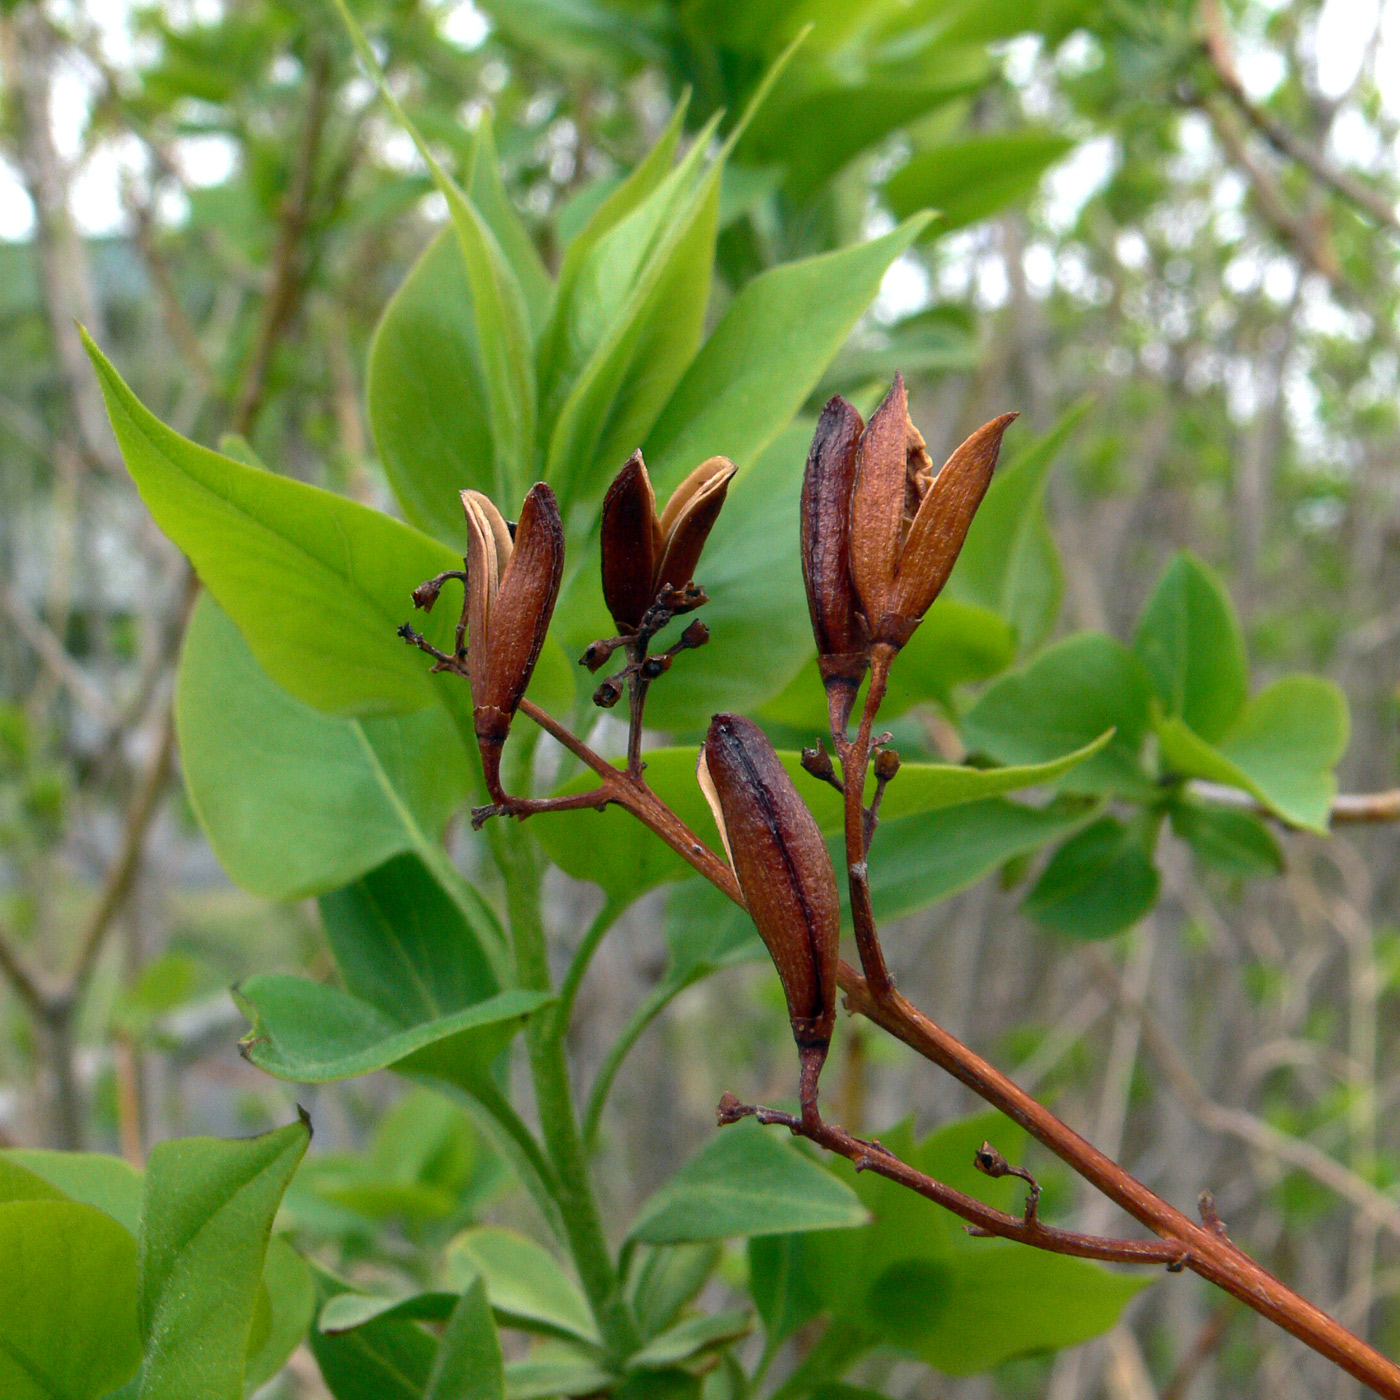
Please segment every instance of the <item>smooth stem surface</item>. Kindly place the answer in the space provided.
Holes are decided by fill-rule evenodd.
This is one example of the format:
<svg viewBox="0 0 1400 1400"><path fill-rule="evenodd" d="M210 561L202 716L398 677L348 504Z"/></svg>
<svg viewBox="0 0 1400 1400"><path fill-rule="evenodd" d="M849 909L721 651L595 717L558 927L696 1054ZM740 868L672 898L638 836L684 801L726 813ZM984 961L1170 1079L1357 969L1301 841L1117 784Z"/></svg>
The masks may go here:
<svg viewBox="0 0 1400 1400"><path fill-rule="evenodd" d="M844 834L853 928L862 967L873 993L884 995L893 989L877 933L869 885L867 857L867 827L864 799L865 781L870 758L873 723L884 697L894 651L882 644L873 650L868 691L856 740L849 744L843 735L832 735L841 761L844 790Z"/></svg>
<svg viewBox="0 0 1400 1400"><path fill-rule="evenodd" d="M559 1207L576 1269L610 1357L619 1362L640 1346L639 1332L622 1296L615 1267L604 1236L575 1117L563 1037L555 1032L555 1018L547 1012L527 1019L525 1035L542 1135L556 1179ZM519 986L529 990L550 991L547 951L541 912L541 877L538 854L531 836L519 823L510 823L502 834L503 871Z"/></svg>

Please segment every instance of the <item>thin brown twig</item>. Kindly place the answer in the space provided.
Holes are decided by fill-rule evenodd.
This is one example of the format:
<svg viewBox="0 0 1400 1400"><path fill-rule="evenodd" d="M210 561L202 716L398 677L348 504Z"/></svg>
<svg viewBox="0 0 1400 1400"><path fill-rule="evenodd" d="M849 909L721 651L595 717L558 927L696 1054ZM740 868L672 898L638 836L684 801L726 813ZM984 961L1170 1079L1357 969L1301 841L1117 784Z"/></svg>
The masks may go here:
<svg viewBox="0 0 1400 1400"><path fill-rule="evenodd" d="M1349 173L1334 166L1322 152L1249 97L1235 67L1222 11L1216 0L1206 0L1201 12L1207 28L1201 44L1219 85L1247 122L1281 154L1303 166L1316 179L1376 222L1400 234L1400 219L1394 206L1384 196Z"/></svg>
<svg viewBox="0 0 1400 1400"><path fill-rule="evenodd" d="M749 1116L764 1124L786 1126L790 1131L851 1161L858 1171L870 1171L903 1186L948 1209L969 1223L971 1233L1016 1241L1054 1253L1123 1264L1156 1264L1178 1269L1184 1262L1185 1250L1174 1241L1118 1239L1062 1230L1041 1224L1033 1206L1039 1191L1034 1187L1024 1215L1019 1216L998 1210L909 1166L877 1142L860 1139L843 1128L818 1119L811 1121L782 1111L742 1103L728 1093L720 1101L717 1120L724 1126Z"/></svg>

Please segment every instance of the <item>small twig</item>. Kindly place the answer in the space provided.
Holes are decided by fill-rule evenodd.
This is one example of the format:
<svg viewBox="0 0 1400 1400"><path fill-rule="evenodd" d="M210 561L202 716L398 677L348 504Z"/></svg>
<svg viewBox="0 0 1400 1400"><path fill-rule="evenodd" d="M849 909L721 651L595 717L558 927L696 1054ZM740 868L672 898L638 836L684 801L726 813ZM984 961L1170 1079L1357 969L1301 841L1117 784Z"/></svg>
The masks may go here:
<svg viewBox="0 0 1400 1400"><path fill-rule="evenodd" d="M1331 803L1329 821L1331 825L1382 823L1400 820L1400 788L1371 793L1339 794ZM1269 808L1248 794L1225 785L1198 780L1189 784L1191 792L1216 804L1280 820Z"/></svg>
<svg viewBox="0 0 1400 1400"><path fill-rule="evenodd" d="M1244 117L1278 152L1303 166L1320 182L1378 223L1395 232L1400 232L1400 219L1395 208L1382 195L1347 172L1334 167L1320 151L1248 96L1235 68L1222 12L1215 0L1207 0L1201 7L1207 28L1202 46L1221 88Z"/></svg>
<svg viewBox="0 0 1400 1400"><path fill-rule="evenodd" d="M15 992L36 1019L42 1019L47 1015L51 999L28 969L19 953L17 945L10 931L0 924L0 971L10 982Z"/></svg>
<svg viewBox="0 0 1400 1400"><path fill-rule="evenodd" d="M878 1142L860 1139L839 1126L765 1107L746 1105L727 1092L720 1100L716 1117L722 1126L753 1116L759 1123L779 1125L851 1161L858 1171L869 1171L893 1181L954 1212L969 1223L969 1233L979 1237L999 1237L1031 1245L1050 1252L1117 1263L1162 1265L1179 1268L1187 1262L1187 1251L1176 1241L1115 1239L1062 1230L1041 1224L1030 1206L1022 1217L992 1208L906 1164Z"/></svg>
<svg viewBox="0 0 1400 1400"><path fill-rule="evenodd" d="M1201 1329L1190 1350L1178 1365L1167 1386L1161 1393L1160 1400L1185 1400L1198 1373L1223 1340L1229 1320L1229 1308L1221 1307L1212 1314Z"/></svg>

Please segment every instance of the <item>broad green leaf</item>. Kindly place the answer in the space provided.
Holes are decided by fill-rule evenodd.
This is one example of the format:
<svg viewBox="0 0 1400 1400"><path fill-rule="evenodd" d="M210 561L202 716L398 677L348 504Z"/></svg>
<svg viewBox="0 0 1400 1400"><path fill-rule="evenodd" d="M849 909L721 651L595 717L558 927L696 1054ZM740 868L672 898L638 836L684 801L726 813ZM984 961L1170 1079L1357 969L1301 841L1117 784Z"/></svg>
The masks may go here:
<svg viewBox="0 0 1400 1400"><path fill-rule="evenodd" d="M190 558L205 585L230 615L267 674L299 699L319 709L354 715L419 710L436 698L422 655L405 646L395 632L412 610L408 594L423 579L460 565L460 558L422 534L378 512L321 489L242 464L186 440L163 425L142 406L94 344L86 341L127 467L158 525ZM424 618L421 629L446 644L453 620L444 613Z"/></svg>
<svg viewBox="0 0 1400 1400"><path fill-rule="evenodd" d="M996 613L982 606L942 597L933 604L911 640L901 650L891 675L880 717L890 720L923 703L949 704L956 686L988 679L1005 669L1015 659L1015 636L1010 626ZM759 718L822 735L830 729L825 693L814 654L784 691L760 709Z"/></svg>
<svg viewBox="0 0 1400 1400"><path fill-rule="evenodd" d="M421 1400L437 1351L437 1342L411 1320L377 1319L334 1335L313 1329L308 1340L322 1377L336 1400Z"/></svg>
<svg viewBox="0 0 1400 1400"><path fill-rule="evenodd" d="M616 806L603 811L557 813L538 832L547 854L571 876L601 884L613 897L630 899L654 885L685 876L692 868L632 816ZM882 802L882 833L903 817L920 816L1060 780L1077 766L1093 762L1111 744L1111 734L1101 734L1079 749L1041 764L981 769L957 765L911 763L902 765ZM646 754L648 785L714 850L720 849L717 831L695 778L698 748L653 749ZM779 756L824 832L841 832L844 820L842 800L831 788L814 780L802 769L800 753L780 750ZM577 793L597 784L590 772L570 780L560 791ZM873 794L875 781L872 775L867 786L867 802Z"/></svg>
<svg viewBox="0 0 1400 1400"><path fill-rule="evenodd" d="M638 1260L634 1264L628 1289L632 1305L644 1338L652 1337L673 1323L684 1306L694 1299L719 1264L723 1251L719 1242L656 1247L640 1246Z"/></svg>
<svg viewBox="0 0 1400 1400"><path fill-rule="evenodd" d="M781 690L798 671L813 647L796 545L802 474L810 428L799 425L780 435L754 464L737 474L697 568L697 581L713 600L697 614L710 629L711 641L702 651L684 654L648 696L648 722L665 731L704 727L716 710L751 712Z"/></svg>
<svg viewBox="0 0 1400 1400"><path fill-rule="evenodd" d="M1139 756L1149 723L1149 688L1143 669L1131 653L1113 638L1100 633L1082 633L1055 644L1021 669L993 682L963 718L963 736L968 745L1006 764L1040 763L1080 747L1112 728L1115 736L1103 752L1071 772L1061 784L1066 791L1144 796L1152 789Z"/></svg>
<svg viewBox="0 0 1400 1400"><path fill-rule="evenodd" d="M984 46L940 52L937 66L925 64L913 82L879 76L868 82L836 82L805 85L806 91L793 102L774 102L770 110L761 114L744 146L744 159L783 165L791 197L802 202L818 194L851 160L939 106L979 88L989 75L989 58Z"/></svg>
<svg viewBox="0 0 1400 1400"><path fill-rule="evenodd" d="M284 1191L309 1142L309 1125L301 1121L252 1139L188 1138L161 1143L152 1151L146 1173L141 1245L140 1324L145 1347L140 1400L240 1400L272 1223Z"/></svg>
<svg viewBox="0 0 1400 1400"><path fill-rule="evenodd" d="M542 1400L554 1396L586 1396L609 1391L617 1385L617 1378L603 1363L596 1351L560 1340L548 1340L534 1347L527 1360L508 1363L505 1370L507 1400Z"/></svg>
<svg viewBox="0 0 1400 1400"><path fill-rule="evenodd" d="M1028 129L1016 132L974 136L943 142L918 153L890 178L885 187L885 195L896 217L905 217L920 209L935 209L942 217L933 227L940 235L991 216L1034 195L1046 170L1073 149L1074 140L1051 130Z"/></svg>
<svg viewBox="0 0 1400 1400"><path fill-rule="evenodd" d="M655 1245L856 1226L868 1218L851 1192L802 1153L758 1125L746 1121L723 1129L644 1204L629 1231L630 1238Z"/></svg>
<svg viewBox="0 0 1400 1400"><path fill-rule="evenodd" d="M482 113L473 136L471 155L471 170L467 185L470 198L494 236L520 287L533 336L538 336L547 317L554 290L552 279L502 180L494 135L492 114L488 108Z"/></svg>
<svg viewBox="0 0 1400 1400"><path fill-rule="evenodd" d="M545 1249L520 1232L499 1226L478 1226L461 1233L449 1244L443 1267L450 1286L460 1290L478 1276L484 1281L491 1306L505 1325L560 1333L597 1343L597 1328L586 1301L561 1264Z"/></svg>
<svg viewBox="0 0 1400 1400"><path fill-rule="evenodd" d="M1034 651L1048 638L1058 618L1063 588L1063 569L1045 514L1044 499L1049 470L1093 404L1087 399L1067 410L1056 425L999 466L971 526L948 585L949 596L996 610L1015 630L1021 653Z"/></svg>
<svg viewBox="0 0 1400 1400"><path fill-rule="evenodd" d="M1111 1327L1128 1301L1154 1277L1113 1273L1098 1265L1004 1241L971 1238L956 1217L902 1187L868 1172L859 1174L843 1159L828 1159L832 1173L851 1184L869 1210L872 1223L861 1229L805 1235L799 1243L801 1283L816 1293L837 1324L848 1325L951 1375L972 1374L1023 1354L1074 1345ZM993 1182L971 1166L976 1148L987 1138L1013 1162L1019 1160L1025 1133L994 1112L954 1122L916 1143L906 1128L880 1135L880 1140L905 1161L953 1187L1006 1210L1019 1211L1025 1188L1013 1178Z"/></svg>
<svg viewBox="0 0 1400 1400"><path fill-rule="evenodd" d="M644 439L701 343L712 274L720 182L718 164L692 185L694 161L688 158L631 214L601 239L591 252L592 275L575 290L589 289L595 328L578 324L571 334L591 349L573 375L559 384L568 388L551 427L545 473L564 499L597 497L635 444Z"/></svg>
<svg viewBox="0 0 1400 1400"><path fill-rule="evenodd" d="M279 687L261 667L226 613L207 596L197 604L182 650L176 693L176 715L183 770L191 803L223 868L243 888L269 899L297 898L337 888L404 850L425 851L436 843L447 820L470 791L470 774L461 744L445 712L438 705L411 715L358 719L323 714Z"/></svg>
<svg viewBox="0 0 1400 1400"><path fill-rule="evenodd" d="M600 272L602 266L620 267L619 260L596 251L602 239L640 208L671 175L689 101L683 97L677 104L667 125L643 161L615 188L608 193L564 250L552 313L541 340L539 352L539 380L542 387L541 399L547 411L563 401L563 385L575 377L598 332L595 328L591 339L586 328L602 315ZM636 242L642 244L639 228Z"/></svg>
<svg viewBox="0 0 1400 1400"><path fill-rule="evenodd" d="M530 991L508 991L434 1019L405 1025L390 1018L369 1004L335 988L298 977L270 973L249 979L234 990L234 998L252 1026L239 1047L250 1062L276 1077L297 1082L317 1083L352 1077L391 1067L456 1079L484 1068L521 1026L522 1018L550 1000L547 994Z"/></svg>
<svg viewBox="0 0 1400 1400"><path fill-rule="evenodd" d="M320 899L321 922L346 991L402 1024L422 1023L481 1002L500 990L500 984L470 924L418 856L404 853Z"/></svg>
<svg viewBox="0 0 1400 1400"><path fill-rule="evenodd" d="M482 1279L476 1278L466 1287L443 1330L434 1363L423 1392L423 1400L505 1400L505 1379L501 1350Z"/></svg>
<svg viewBox="0 0 1400 1400"><path fill-rule="evenodd" d="M480 381L471 288L454 231L445 228L430 243L384 310L371 343L366 380L367 411L374 440L388 480L407 519L457 551L464 552L466 532L459 492L469 487L494 495L493 446L484 390Z"/></svg>
<svg viewBox="0 0 1400 1400"><path fill-rule="evenodd" d="M408 1319L437 1322L446 1321L459 1301L461 1291L431 1290L400 1297L344 1292L331 1297L321 1309L317 1322L317 1330L328 1335L336 1335L364 1327L372 1322Z"/></svg>
<svg viewBox="0 0 1400 1400"><path fill-rule="evenodd" d="M870 392L880 395L899 371L908 377L973 371L979 362L980 351L972 319L961 306L936 305L896 322L878 335L848 343L836 357L818 385L814 396L819 402L838 392L850 397Z"/></svg>
<svg viewBox="0 0 1400 1400"><path fill-rule="evenodd" d="M646 459L660 489L669 489L696 465L710 456L725 455L742 467L754 461L794 417L859 318L877 294L885 272L923 230L928 217L919 216L871 242L772 268L746 283L684 375L646 442Z"/></svg>
<svg viewBox="0 0 1400 1400"><path fill-rule="evenodd" d="M0 1202L0 1272L5 1300L0 1308L0 1393L8 1400L95 1400L127 1382L141 1362L141 1345L137 1325L137 1247L130 1233L98 1208L69 1200L32 1197Z"/></svg>
<svg viewBox="0 0 1400 1400"><path fill-rule="evenodd" d="M263 1270L263 1285L269 1301L270 1325L262 1344L249 1354L244 1379L245 1395L249 1395L273 1378L284 1366L291 1354L307 1335L315 1315L316 1303L315 1285L306 1263L284 1236L274 1235L269 1242Z"/></svg>
<svg viewBox="0 0 1400 1400"><path fill-rule="evenodd" d="M10 1163L40 1178L62 1196L101 1209L135 1236L139 1233L141 1188L141 1175L122 1158L105 1154L28 1149L13 1149L0 1153L0 1164Z"/></svg>
<svg viewBox="0 0 1400 1400"><path fill-rule="evenodd" d="M1044 926L1082 938L1103 938L1121 932L1145 916L1156 903L1160 881L1150 850L1144 843L1144 833L1110 816L1103 816L1072 837L1056 851L1023 902L1024 911Z"/></svg>
<svg viewBox="0 0 1400 1400"><path fill-rule="evenodd" d="M999 797L881 823L876 837L870 863L872 901L877 919L890 920L933 904L975 884L1007 862L1033 852L1073 830L1085 820L1082 806L1073 802L1056 802L1040 809ZM843 920L848 923L847 892L843 887Z"/></svg>
<svg viewBox="0 0 1400 1400"><path fill-rule="evenodd" d="M1285 867L1283 852L1267 825L1253 813L1185 800L1172 803L1170 814L1173 833L1186 842L1203 865L1240 878L1266 878L1282 874Z"/></svg>
<svg viewBox="0 0 1400 1400"><path fill-rule="evenodd" d="M0 1155L0 1205L18 1201L41 1200L61 1200L68 1199L65 1193L36 1173L18 1163L10 1154Z"/></svg>
<svg viewBox="0 0 1400 1400"><path fill-rule="evenodd" d="M1248 698L1248 671L1240 623L1221 579L1192 554L1182 552L1172 560L1143 611L1134 634L1133 649L1149 677L1165 716L1179 718L1206 742L1217 743L1238 720Z"/></svg>
<svg viewBox="0 0 1400 1400"><path fill-rule="evenodd" d="M747 1311L730 1311L722 1313L688 1318L656 1336L629 1359L630 1367L642 1369L661 1369L674 1366L720 1346L728 1345L751 1331L751 1317Z"/></svg>
<svg viewBox="0 0 1400 1400"><path fill-rule="evenodd" d="M1335 766L1346 749L1350 721L1345 697L1335 684L1317 676L1295 675L1276 680L1248 702L1236 726L1214 747L1192 732L1181 719L1163 719L1156 725L1164 766L1179 774L1220 782L1249 792L1277 816L1291 824L1320 832L1328 830L1331 802L1336 792Z"/></svg>
<svg viewBox="0 0 1400 1400"><path fill-rule="evenodd" d="M402 127L410 135L448 206L472 294L477 350L489 413L494 451L496 494L511 497L523 491L534 442L537 404L530 316L522 287L487 220L436 159L397 101L374 54L343 0L336 2L362 62Z"/></svg>

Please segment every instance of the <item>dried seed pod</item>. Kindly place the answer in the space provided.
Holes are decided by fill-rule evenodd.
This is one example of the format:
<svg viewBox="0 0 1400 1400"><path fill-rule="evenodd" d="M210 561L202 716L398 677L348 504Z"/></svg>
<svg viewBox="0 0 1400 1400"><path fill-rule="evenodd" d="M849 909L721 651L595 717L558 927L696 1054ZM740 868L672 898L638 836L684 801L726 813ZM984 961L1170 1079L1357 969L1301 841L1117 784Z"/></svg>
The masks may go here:
<svg viewBox="0 0 1400 1400"><path fill-rule="evenodd" d="M897 375L893 386L864 429L858 449L851 512L851 572L857 598L872 641L897 648L905 644L948 579L994 471L1003 434L1017 414L1004 414L975 431L951 456L935 477L924 440L909 418L903 377Z"/></svg>
<svg viewBox="0 0 1400 1400"><path fill-rule="evenodd" d="M869 663L869 638L857 605L851 569L851 503L859 444L865 426L857 410L838 394L829 401L820 416L807 459L801 501L801 560L820 671L830 698L833 728L844 731L859 684Z"/></svg>
<svg viewBox="0 0 1400 1400"><path fill-rule="evenodd" d="M816 822L762 730L749 719L723 713L712 720L701 753L697 776L711 807L750 914L778 970L787 1001L793 1033L800 1050L826 1052L834 1025L837 957L840 918L837 886L831 859Z"/></svg>
<svg viewBox="0 0 1400 1400"><path fill-rule="evenodd" d="M634 634L664 585L682 591L690 583L704 545L722 506L735 469L732 463L721 457L710 458L685 477L658 517L654 492L640 450L631 457L611 485L604 499L601 528L602 580L605 601L621 634Z"/></svg>
<svg viewBox="0 0 1400 1400"><path fill-rule="evenodd" d="M467 613L469 630L468 675L473 697L475 727L489 791L496 802L502 800L499 778L500 755L513 717L527 687L548 630L561 583L564 554L563 527L555 497L549 485L538 483L528 493L514 532L488 497L476 491L461 492L468 525Z"/></svg>

